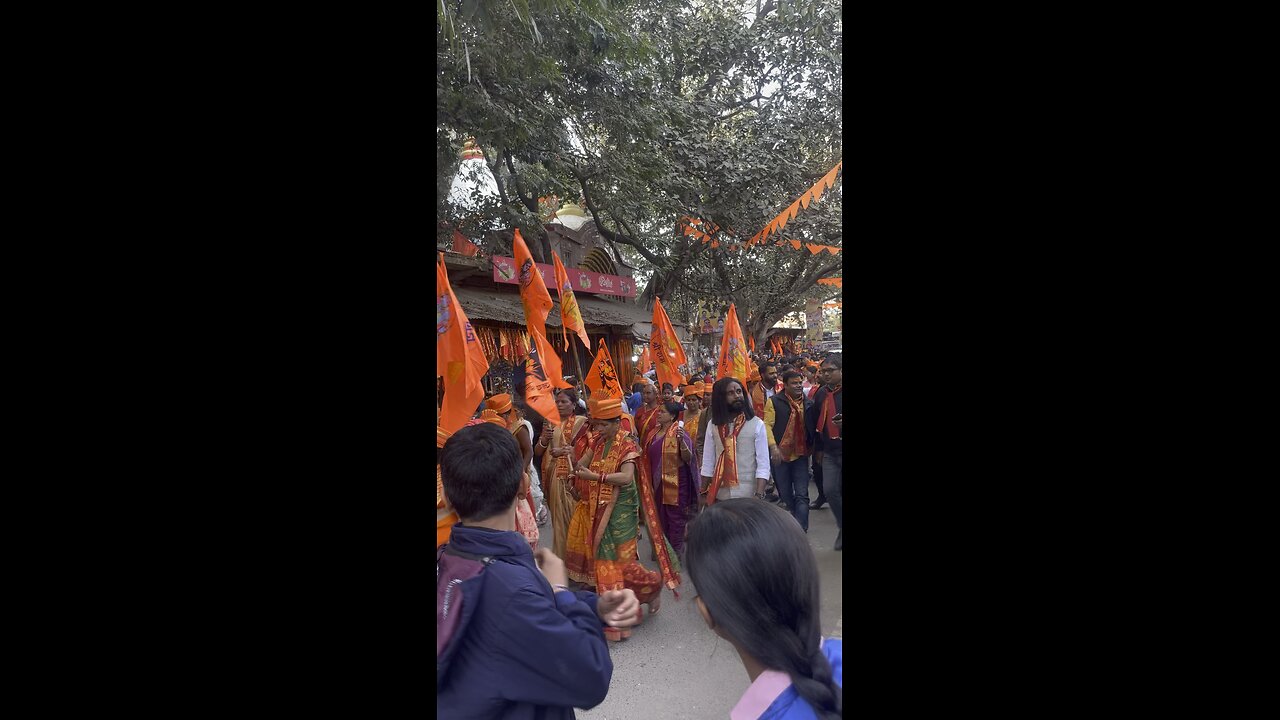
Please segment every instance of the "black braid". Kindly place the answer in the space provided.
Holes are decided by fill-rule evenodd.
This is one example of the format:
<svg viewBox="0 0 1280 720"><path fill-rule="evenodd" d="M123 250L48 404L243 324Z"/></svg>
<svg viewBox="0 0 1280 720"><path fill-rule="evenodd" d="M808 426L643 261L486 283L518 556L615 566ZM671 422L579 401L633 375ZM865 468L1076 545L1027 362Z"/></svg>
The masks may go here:
<svg viewBox="0 0 1280 720"><path fill-rule="evenodd" d="M788 673L798 694L812 706L818 718L829 719L842 718L842 690L833 680L832 668L819 643L815 648L808 662L800 662L796 671Z"/></svg>

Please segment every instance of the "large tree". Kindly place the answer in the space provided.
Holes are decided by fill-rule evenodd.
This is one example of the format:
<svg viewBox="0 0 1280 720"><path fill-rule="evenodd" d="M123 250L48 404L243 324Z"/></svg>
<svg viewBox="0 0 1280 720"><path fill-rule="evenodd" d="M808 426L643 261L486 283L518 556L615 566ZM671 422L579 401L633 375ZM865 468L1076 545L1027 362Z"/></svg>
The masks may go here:
<svg viewBox="0 0 1280 720"><path fill-rule="evenodd" d="M497 219L505 227L520 227L540 261L548 250L537 214L539 197L581 198L617 258L640 256L652 274L646 297L659 296L678 314L690 320L694 296L737 306L744 329L761 342L774 322L809 299L837 295L815 281L839 274L839 257L770 243L732 252L729 245L752 236L841 159L840 4L817 0L751 2L672 0L582 3L547 0L505 4L445 1L438 12L437 151L442 175L452 176L463 137L475 135L496 178L501 201L485 211L490 217L453 218L438 189L437 217L455 224ZM840 183L820 202L801 212L778 237L841 247ZM688 216L715 223L717 247L677 231L678 219ZM491 251L505 251L510 235L489 237Z"/></svg>

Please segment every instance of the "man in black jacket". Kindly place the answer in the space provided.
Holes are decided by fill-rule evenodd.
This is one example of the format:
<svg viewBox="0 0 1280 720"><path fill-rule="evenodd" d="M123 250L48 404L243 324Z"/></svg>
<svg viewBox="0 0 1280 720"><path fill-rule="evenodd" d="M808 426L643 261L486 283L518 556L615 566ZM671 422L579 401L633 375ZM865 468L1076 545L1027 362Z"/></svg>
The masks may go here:
<svg viewBox="0 0 1280 720"><path fill-rule="evenodd" d="M816 452L813 459L823 467L824 489L837 523L838 534L833 547L837 551L842 550L843 494L842 456L843 452L842 425L842 359L840 354L831 354L820 365L818 378L825 385L814 393L813 404L809 414L809 426L816 436Z"/></svg>
<svg viewBox="0 0 1280 720"><path fill-rule="evenodd" d="M781 375L785 391L771 397L766 401L765 418L769 447L777 488L785 507L807 533L809 512L808 486L809 482L809 459L815 444L815 437L808 417L813 402L806 398L803 389L804 376L794 370L788 370Z"/></svg>

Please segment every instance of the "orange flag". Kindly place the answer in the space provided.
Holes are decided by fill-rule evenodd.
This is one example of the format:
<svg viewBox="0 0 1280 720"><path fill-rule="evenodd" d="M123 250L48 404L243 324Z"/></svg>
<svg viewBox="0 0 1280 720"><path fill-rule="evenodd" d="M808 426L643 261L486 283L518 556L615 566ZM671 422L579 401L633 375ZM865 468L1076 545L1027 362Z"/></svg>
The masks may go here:
<svg viewBox="0 0 1280 720"><path fill-rule="evenodd" d="M655 298L651 338L649 344L652 348L654 360L656 365L659 384L670 383L677 388L684 386L684 377L678 367L688 365L687 358L671 323L659 299Z"/></svg>
<svg viewBox="0 0 1280 720"><path fill-rule="evenodd" d="M815 255L822 251L823 246L818 245L810 243L805 243L805 246L809 249L811 253Z"/></svg>
<svg viewBox="0 0 1280 720"><path fill-rule="evenodd" d="M754 336L750 336L748 339L749 350L754 353L755 349Z"/></svg>
<svg viewBox="0 0 1280 720"><path fill-rule="evenodd" d="M566 333L570 330L574 331L589 352L590 346L582 316L563 264L557 254L553 250L552 254L554 262L556 282L560 298L562 327Z"/></svg>
<svg viewBox="0 0 1280 720"><path fill-rule="evenodd" d="M649 347L647 343L643 348L640 359L640 370L641 374L648 372L652 364L652 360L650 356Z"/></svg>
<svg viewBox="0 0 1280 720"><path fill-rule="evenodd" d="M604 340L599 339L599 348L591 369L584 381L586 385L591 391L593 398L623 398L623 393L611 357Z"/></svg>
<svg viewBox="0 0 1280 720"><path fill-rule="evenodd" d="M735 305L731 303L724 324L724 332L718 361L717 380L727 377L732 377L745 384L747 377L747 350L745 341L737 318Z"/></svg>
<svg viewBox="0 0 1280 720"><path fill-rule="evenodd" d="M564 381L561 361L547 341L545 335L546 319L553 304L537 267L518 229L515 229L513 251L530 344L528 366L530 374L538 373L555 387L568 388L573 387ZM551 399L552 421L558 423L558 415ZM526 400L532 388L532 382L526 385ZM541 408L535 408L545 416Z"/></svg>
<svg viewBox="0 0 1280 720"><path fill-rule="evenodd" d="M444 377L445 392L438 425L446 432L452 433L464 426L484 399L484 390L480 380L488 371L489 366L473 329L452 291L448 278L443 253L438 253L437 282L437 374Z"/></svg>
<svg viewBox="0 0 1280 720"><path fill-rule="evenodd" d="M530 347L526 364L525 400L527 405L536 411L554 425L561 423L555 400L554 387L571 387L560 375L560 363L549 343L543 335L535 333L530 336ZM550 362L548 358L555 358L555 362Z"/></svg>

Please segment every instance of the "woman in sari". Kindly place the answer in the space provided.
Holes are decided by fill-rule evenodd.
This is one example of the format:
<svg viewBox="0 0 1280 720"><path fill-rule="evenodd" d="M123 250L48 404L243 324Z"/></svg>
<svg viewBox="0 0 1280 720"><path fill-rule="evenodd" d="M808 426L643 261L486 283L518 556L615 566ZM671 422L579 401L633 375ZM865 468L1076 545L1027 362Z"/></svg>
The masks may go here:
<svg viewBox="0 0 1280 720"><path fill-rule="evenodd" d="M631 588L642 604L648 604L650 616L659 611L663 584L675 591L680 582L674 553L664 539L658 554L660 571L649 571L637 559L637 512L645 519L652 537L661 537L651 490L636 481L636 465L642 455L634 437L621 429L621 401L615 397L589 403L590 423L593 431L588 448L576 466L574 495L578 502L570 522L566 567L570 579L596 586L596 593ZM605 628L605 638L616 642L630 637L630 630Z"/></svg>
<svg viewBox="0 0 1280 720"><path fill-rule="evenodd" d="M520 447L525 466L524 475L519 495L526 500L516 504L516 529L523 536L533 549L537 549L539 538L539 529L536 522L536 515L531 486L532 448L532 430L528 421L521 418L514 406L510 395L505 393L491 397L485 403L486 409L495 412L516 439Z"/></svg>
<svg viewBox="0 0 1280 720"><path fill-rule="evenodd" d="M545 490L547 504L550 512L553 532L553 553L562 559L566 557L568 527L576 504L569 490L576 479L573 472L573 446L581 435L583 442L582 448L585 452L585 439L588 434L586 414L580 414L577 393L571 389L561 389L556 394L556 405L561 423L555 426L546 422L534 452L541 454L541 477L547 484Z"/></svg>
<svg viewBox="0 0 1280 720"><path fill-rule="evenodd" d="M642 404L634 416L635 433L636 438L645 438L656 422L656 415L658 407L658 396L656 387L650 383L646 383L641 390Z"/></svg>
<svg viewBox="0 0 1280 720"><path fill-rule="evenodd" d="M641 480L652 487L660 526L668 542L677 554L682 553L687 520L697 509L700 476L696 465L692 439L675 419L686 407L673 401L659 406L656 425L644 442L645 456L641 468Z"/></svg>

